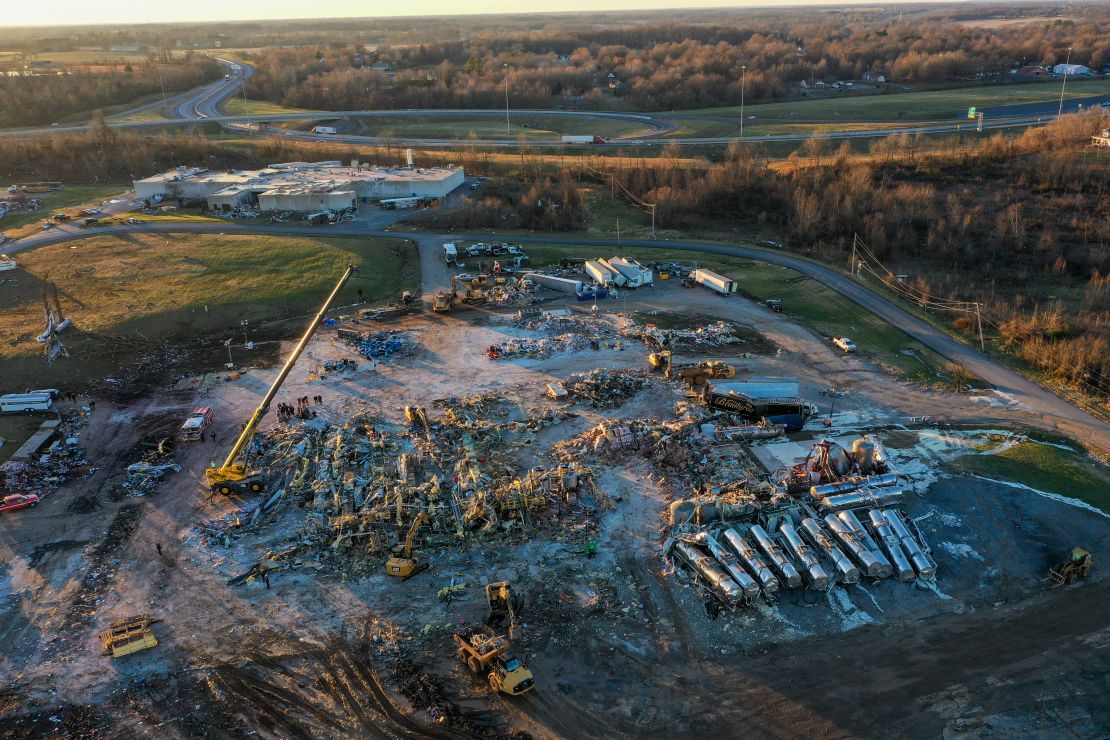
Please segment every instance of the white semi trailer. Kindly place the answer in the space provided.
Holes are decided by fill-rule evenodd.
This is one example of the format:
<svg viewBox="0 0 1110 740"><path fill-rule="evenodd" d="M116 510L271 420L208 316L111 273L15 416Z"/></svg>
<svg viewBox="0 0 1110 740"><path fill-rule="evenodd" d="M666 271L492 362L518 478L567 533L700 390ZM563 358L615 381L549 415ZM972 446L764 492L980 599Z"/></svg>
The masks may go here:
<svg viewBox="0 0 1110 740"><path fill-rule="evenodd" d="M603 264L602 261L587 259L584 264L584 268L586 272L595 282L604 287L608 287L612 285L620 287L624 286L627 282L626 278L619 272L611 269Z"/></svg>
<svg viewBox="0 0 1110 740"><path fill-rule="evenodd" d="M608 266L624 275L628 282L628 287L637 287L653 284L653 272L636 261L621 257L614 257L605 262Z"/></svg>
<svg viewBox="0 0 1110 740"><path fill-rule="evenodd" d="M564 292L576 294L583 291L583 285L582 281L539 273L532 272L524 274L524 278L544 287L555 290Z"/></svg>
<svg viewBox="0 0 1110 740"><path fill-rule="evenodd" d="M735 281L706 269L697 269L692 273L691 277L694 282L704 286L720 294L725 295L736 292L737 288Z"/></svg>

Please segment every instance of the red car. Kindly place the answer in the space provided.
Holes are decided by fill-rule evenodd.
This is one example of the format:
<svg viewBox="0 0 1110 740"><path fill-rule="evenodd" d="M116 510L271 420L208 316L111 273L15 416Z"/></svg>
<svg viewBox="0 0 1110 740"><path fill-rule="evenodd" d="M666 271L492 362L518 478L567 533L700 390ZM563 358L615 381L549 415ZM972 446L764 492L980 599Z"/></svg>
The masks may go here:
<svg viewBox="0 0 1110 740"><path fill-rule="evenodd" d="M39 496L32 494L15 494L4 497L0 503L0 513L4 513L36 506L40 500Z"/></svg>

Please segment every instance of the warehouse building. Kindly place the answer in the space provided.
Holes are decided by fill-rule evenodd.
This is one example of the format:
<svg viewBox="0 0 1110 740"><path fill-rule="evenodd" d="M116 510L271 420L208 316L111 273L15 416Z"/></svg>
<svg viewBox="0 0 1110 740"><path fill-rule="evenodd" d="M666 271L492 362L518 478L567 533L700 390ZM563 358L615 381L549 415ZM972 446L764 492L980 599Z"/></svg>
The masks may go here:
<svg viewBox="0 0 1110 740"><path fill-rule="evenodd" d="M237 171L210 171L205 169L182 167L154 176L134 181L134 192L141 199L189 202L205 201L210 210L226 210L245 207L268 211L317 212L323 210L340 210L386 199L413 197L432 199L442 198L464 183L463 168L443 168L425 169L410 167L386 168L364 165L355 161L348 166L333 162L275 164L259 170Z"/></svg>

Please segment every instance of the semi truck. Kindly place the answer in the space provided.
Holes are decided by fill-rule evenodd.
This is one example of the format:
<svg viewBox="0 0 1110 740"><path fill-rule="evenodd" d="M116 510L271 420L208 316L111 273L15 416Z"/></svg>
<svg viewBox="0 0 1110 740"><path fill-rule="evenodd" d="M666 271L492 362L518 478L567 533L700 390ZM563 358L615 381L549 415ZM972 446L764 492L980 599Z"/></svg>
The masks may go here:
<svg viewBox="0 0 1110 740"><path fill-rule="evenodd" d="M560 138L563 144L602 144L606 143L606 139L596 135L565 135Z"/></svg>
<svg viewBox="0 0 1110 740"><path fill-rule="evenodd" d="M337 133L337 129L335 127L323 126L316 126L311 129L312 133L316 134L320 134L333 135Z"/></svg>
<svg viewBox="0 0 1110 740"><path fill-rule="evenodd" d="M544 287L563 292L572 293L578 293L582 291L584 287L582 281L538 273L533 272L524 274L524 278Z"/></svg>
<svg viewBox="0 0 1110 740"><path fill-rule="evenodd" d="M613 257L603 263L609 268L622 274L627 279L627 286L631 288L653 284L653 272L636 261L621 257Z"/></svg>
<svg viewBox="0 0 1110 740"><path fill-rule="evenodd" d="M731 279L720 275L709 270L699 268L692 273L691 278L694 283L702 285L722 295L726 295L737 291L736 283Z"/></svg>
<svg viewBox="0 0 1110 740"><path fill-rule="evenodd" d="M584 268L586 273L601 286L606 287L613 285L620 287L624 286L627 282L624 276L620 273L607 267L599 261L589 259L584 262Z"/></svg>

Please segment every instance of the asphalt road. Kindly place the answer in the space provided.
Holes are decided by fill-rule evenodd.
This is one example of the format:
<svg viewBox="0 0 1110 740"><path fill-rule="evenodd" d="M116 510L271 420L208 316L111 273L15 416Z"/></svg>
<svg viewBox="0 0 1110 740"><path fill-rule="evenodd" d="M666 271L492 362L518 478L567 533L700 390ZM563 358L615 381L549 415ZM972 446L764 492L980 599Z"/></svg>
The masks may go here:
<svg viewBox="0 0 1110 740"><path fill-rule="evenodd" d="M954 363L960 364L985 383L1010 396L1028 411L1041 417L1046 427L1110 452L1110 425L945 333L901 308L863 282L818 263L785 252L748 246L715 244L684 240L676 241L580 239L557 236L512 236L513 242L596 247L663 249L719 254L776 264L803 273L843 295ZM161 224L119 225L82 229L52 230L24 238L5 247L9 255L31 248L101 235L141 232L162 233L253 233L319 236L374 236L413 239L436 238L430 233L370 230L366 225L300 226L241 225L230 223L165 223ZM480 241L489 239L489 234L454 233L440 236L444 241Z"/></svg>

